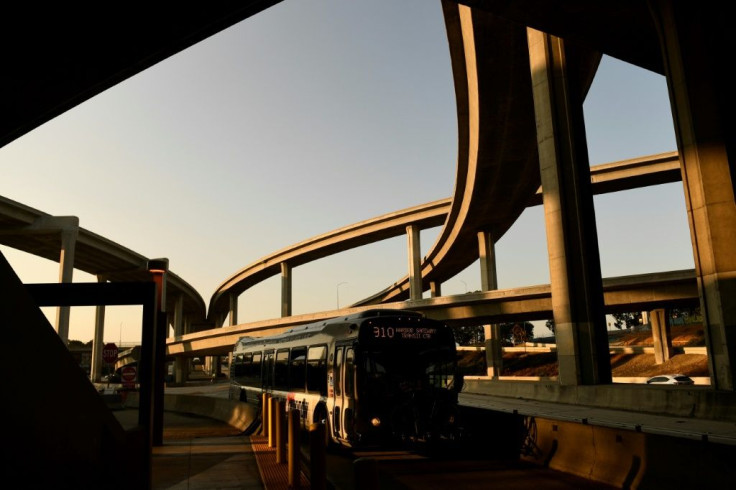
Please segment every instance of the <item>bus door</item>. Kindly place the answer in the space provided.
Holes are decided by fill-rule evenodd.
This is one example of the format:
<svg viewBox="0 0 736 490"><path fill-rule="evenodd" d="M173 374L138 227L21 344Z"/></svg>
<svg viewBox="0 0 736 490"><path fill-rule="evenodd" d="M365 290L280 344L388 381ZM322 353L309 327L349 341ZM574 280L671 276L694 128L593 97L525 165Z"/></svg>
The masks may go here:
<svg viewBox="0 0 736 490"><path fill-rule="evenodd" d="M335 437L345 440L350 439L352 435L354 406L354 351L351 345L346 344L337 346L335 352L334 368L335 378L334 382L335 392L335 403L333 412L332 429Z"/></svg>

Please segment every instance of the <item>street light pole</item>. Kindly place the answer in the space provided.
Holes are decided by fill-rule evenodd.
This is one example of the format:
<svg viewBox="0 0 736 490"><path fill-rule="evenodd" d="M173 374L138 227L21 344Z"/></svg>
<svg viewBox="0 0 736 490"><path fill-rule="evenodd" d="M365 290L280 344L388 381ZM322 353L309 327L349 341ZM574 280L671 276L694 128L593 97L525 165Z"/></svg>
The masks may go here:
<svg viewBox="0 0 736 490"><path fill-rule="evenodd" d="M341 282L336 285L336 295L337 309L339 309L339 287L344 284L347 284L347 282Z"/></svg>

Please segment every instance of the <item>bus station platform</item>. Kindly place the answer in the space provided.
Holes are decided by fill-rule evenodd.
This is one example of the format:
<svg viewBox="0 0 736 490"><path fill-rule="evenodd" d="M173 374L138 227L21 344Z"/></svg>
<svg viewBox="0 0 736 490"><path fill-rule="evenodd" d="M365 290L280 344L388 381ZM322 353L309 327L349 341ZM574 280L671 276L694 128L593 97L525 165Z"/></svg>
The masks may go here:
<svg viewBox="0 0 736 490"><path fill-rule="evenodd" d="M259 435L246 436L226 423L210 418L166 411L164 415L164 431L163 444L152 448L152 490L208 490L217 489L240 490L289 490L288 465L276 462L276 448L269 448L267 438ZM137 410L115 410L116 416L123 426L135 425L137 418ZM304 473L300 472L300 489L310 489L310 484Z"/></svg>

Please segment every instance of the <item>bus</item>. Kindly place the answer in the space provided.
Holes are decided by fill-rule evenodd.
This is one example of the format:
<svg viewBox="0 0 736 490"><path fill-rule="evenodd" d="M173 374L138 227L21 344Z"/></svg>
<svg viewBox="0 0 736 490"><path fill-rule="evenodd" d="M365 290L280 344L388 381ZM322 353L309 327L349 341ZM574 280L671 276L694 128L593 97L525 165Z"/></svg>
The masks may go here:
<svg viewBox="0 0 736 490"><path fill-rule="evenodd" d="M314 423L324 423L329 444L350 447L385 446L392 443L449 440L455 438L458 395L462 383L457 371L456 346L452 329L445 324L425 317L419 312L391 309L371 309L362 312L296 327L280 334L264 337L242 336L234 346L230 371L229 398L256 405L260 415L263 392L284 401L288 410L299 410L300 428L305 429ZM256 420L249 430L257 428Z"/></svg>

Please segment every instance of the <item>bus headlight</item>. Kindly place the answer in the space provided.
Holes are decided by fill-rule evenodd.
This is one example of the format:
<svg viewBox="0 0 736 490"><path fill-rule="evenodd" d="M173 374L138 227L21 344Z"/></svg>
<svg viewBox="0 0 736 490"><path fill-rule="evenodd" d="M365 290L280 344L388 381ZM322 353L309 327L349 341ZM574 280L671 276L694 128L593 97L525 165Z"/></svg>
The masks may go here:
<svg viewBox="0 0 736 490"><path fill-rule="evenodd" d="M377 427L381 426L381 422L380 418L376 417L371 418L371 422L372 426Z"/></svg>

